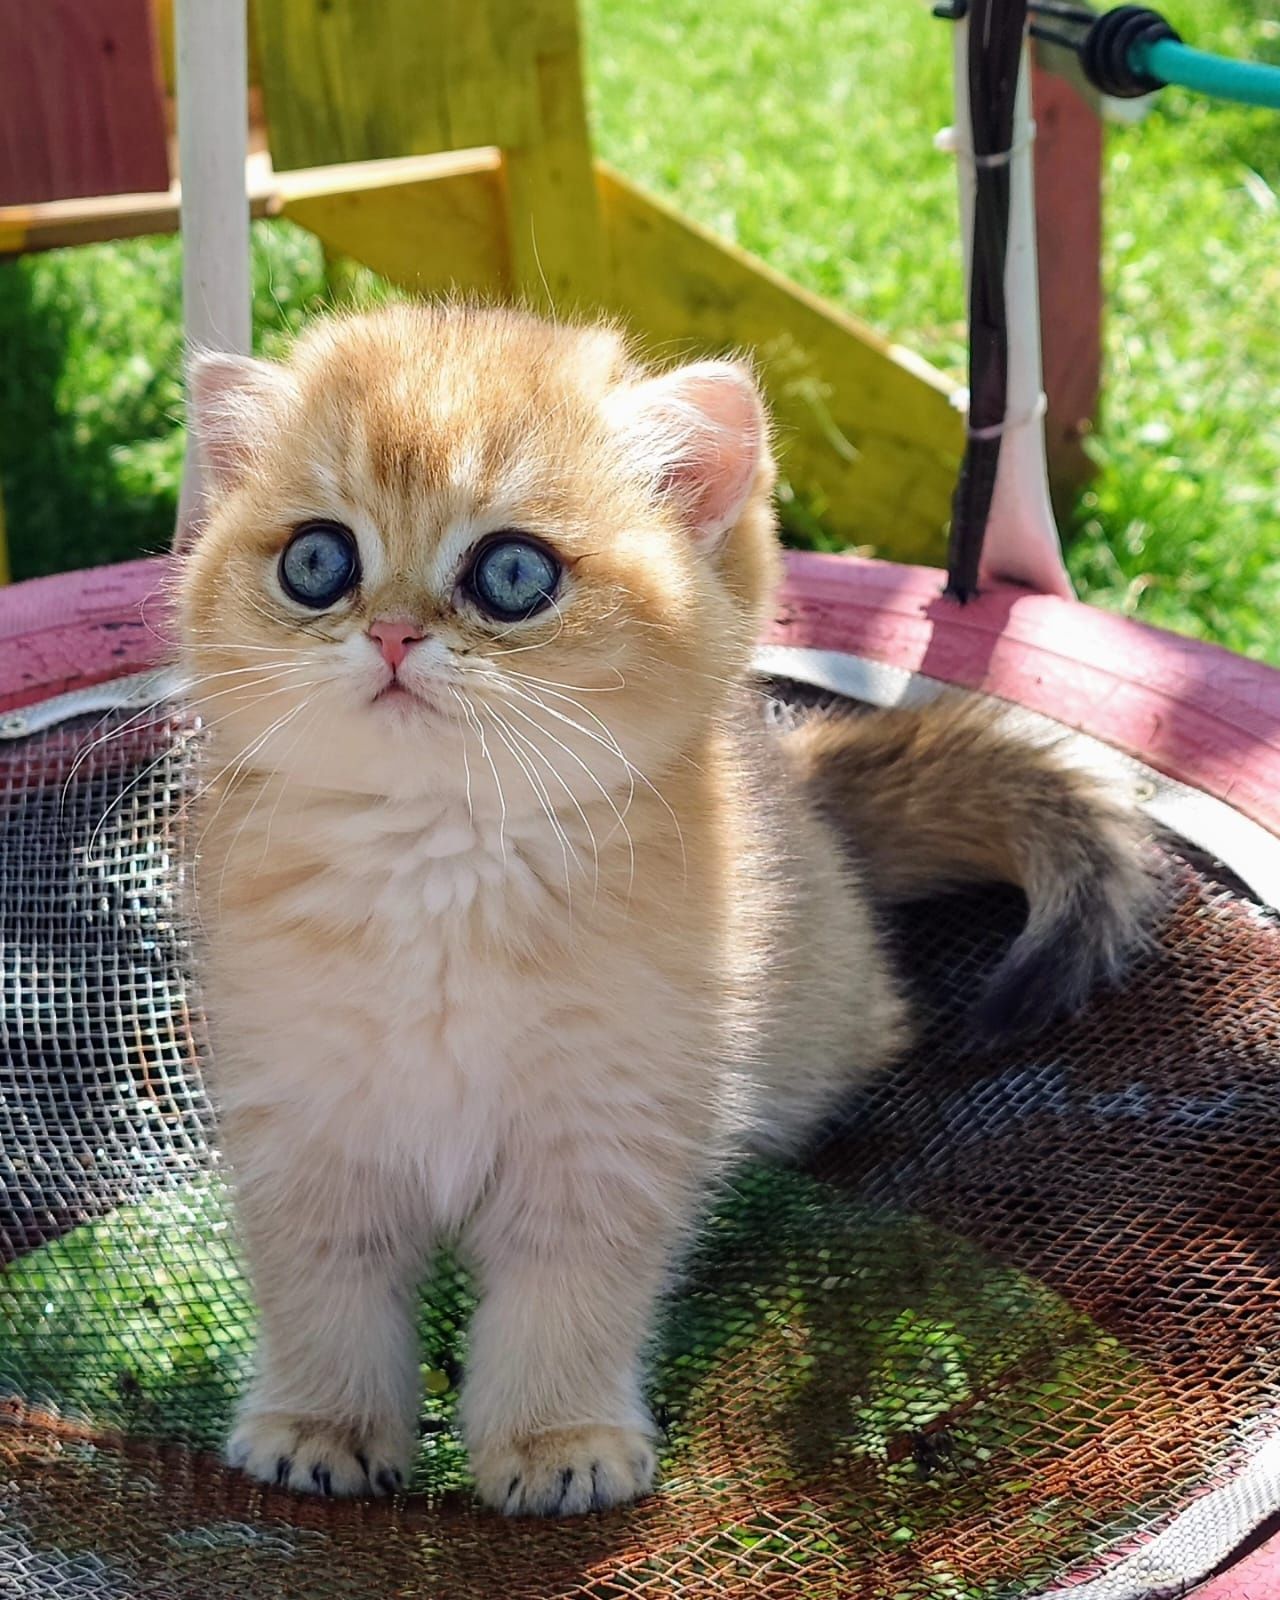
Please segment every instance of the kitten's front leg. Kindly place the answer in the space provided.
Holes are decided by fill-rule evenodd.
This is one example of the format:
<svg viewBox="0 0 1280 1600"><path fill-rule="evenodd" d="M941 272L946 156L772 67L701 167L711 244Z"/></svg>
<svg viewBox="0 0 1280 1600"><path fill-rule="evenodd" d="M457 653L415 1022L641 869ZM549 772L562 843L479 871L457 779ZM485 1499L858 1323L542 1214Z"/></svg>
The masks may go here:
<svg viewBox="0 0 1280 1600"><path fill-rule="evenodd" d="M419 1384L413 1308L421 1257L371 1206L363 1227L359 1212L360 1184L331 1165L326 1173L327 1201L315 1193L316 1184L240 1186L238 1212L261 1319L254 1381L241 1403L227 1449L228 1462L261 1479L299 1490L337 1495L390 1494L404 1486L415 1446Z"/></svg>
<svg viewBox="0 0 1280 1600"><path fill-rule="evenodd" d="M641 1393L641 1361L674 1253L699 1190L695 1153L681 1142L584 1136L558 1138L504 1166L501 1184L476 1220L466 1241L479 1271L481 1298L473 1323L461 1416L478 1493L486 1503L509 1514L569 1515L631 1501L651 1489L656 1468L653 1426Z"/></svg>

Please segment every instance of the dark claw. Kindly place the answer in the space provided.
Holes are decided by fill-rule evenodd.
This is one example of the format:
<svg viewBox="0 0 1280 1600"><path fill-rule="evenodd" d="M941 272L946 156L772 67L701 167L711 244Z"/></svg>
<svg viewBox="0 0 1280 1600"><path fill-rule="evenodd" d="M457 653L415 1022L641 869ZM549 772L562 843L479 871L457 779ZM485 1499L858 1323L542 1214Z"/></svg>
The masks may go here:
<svg viewBox="0 0 1280 1600"><path fill-rule="evenodd" d="M282 1454L277 1460L275 1477L275 1481L278 1486L286 1486L292 1469L292 1458Z"/></svg>
<svg viewBox="0 0 1280 1600"><path fill-rule="evenodd" d="M599 1483L599 1463L597 1462L591 1465L591 1480L592 1486L591 1509L599 1512L605 1508L600 1494Z"/></svg>
<svg viewBox="0 0 1280 1600"><path fill-rule="evenodd" d="M568 1493L574 1478L574 1469L570 1467L562 1470L560 1478L560 1490L557 1502L557 1509L562 1505Z"/></svg>
<svg viewBox="0 0 1280 1600"><path fill-rule="evenodd" d="M330 1497L333 1493L330 1469L324 1466L317 1465L312 1468L312 1482L321 1493Z"/></svg>
<svg viewBox="0 0 1280 1600"><path fill-rule="evenodd" d="M510 1482L506 1494L506 1501L510 1503L521 1484L522 1479L520 1475L515 1475Z"/></svg>
<svg viewBox="0 0 1280 1600"><path fill-rule="evenodd" d="M356 1451L355 1457L365 1476L366 1480L371 1482L369 1461L366 1455L362 1452Z"/></svg>
<svg viewBox="0 0 1280 1600"><path fill-rule="evenodd" d="M402 1487L403 1481L401 1473L397 1470L384 1468L379 1470L376 1479L376 1487L385 1494L393 1495Z"/></svg>

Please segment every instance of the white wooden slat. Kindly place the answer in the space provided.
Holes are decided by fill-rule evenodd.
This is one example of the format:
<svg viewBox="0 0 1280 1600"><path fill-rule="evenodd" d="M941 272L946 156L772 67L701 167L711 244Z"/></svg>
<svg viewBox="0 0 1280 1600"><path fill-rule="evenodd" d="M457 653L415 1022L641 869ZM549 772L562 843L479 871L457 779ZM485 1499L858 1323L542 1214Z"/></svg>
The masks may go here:
<svg viewBox="0 0 1280 1600"><path fill-rule="evenodd" d="M176 73L183 250L183 311L188 349L211 349L247 355L251 350L251 287L249 245L249 203L246 187L248 131L247 80L247 25L245 0L176 0ZM175 546L180 549L199 521L202 504L201 469L194 441L188 441Z"/></svg>

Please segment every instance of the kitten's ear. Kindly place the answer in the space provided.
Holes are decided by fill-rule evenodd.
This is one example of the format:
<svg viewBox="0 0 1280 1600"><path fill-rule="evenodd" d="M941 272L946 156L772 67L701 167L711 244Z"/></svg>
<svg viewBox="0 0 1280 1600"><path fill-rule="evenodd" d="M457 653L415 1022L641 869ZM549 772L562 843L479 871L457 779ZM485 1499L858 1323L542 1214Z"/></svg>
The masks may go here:
<svg viewBox="0 0 1280 1600"><path fill-rule="evenodd" d="M216 489L233 488L251 467L261 441L277 422L291 393L290 379L283 367L248 357L201 351L190 362L187 387L188 421L199 442L202 461Z"/></svg>
<svg viewBox="0 0 1280 1600"><path fill-rule="evenodd" d="M616 396L616 413L647 468L653 472L658 492L671 500L700 548L713 552L738 522L751 495L766 450L767 428L764 407L752 376L744 366L726 361L705 361L644 381Z"/></svg>

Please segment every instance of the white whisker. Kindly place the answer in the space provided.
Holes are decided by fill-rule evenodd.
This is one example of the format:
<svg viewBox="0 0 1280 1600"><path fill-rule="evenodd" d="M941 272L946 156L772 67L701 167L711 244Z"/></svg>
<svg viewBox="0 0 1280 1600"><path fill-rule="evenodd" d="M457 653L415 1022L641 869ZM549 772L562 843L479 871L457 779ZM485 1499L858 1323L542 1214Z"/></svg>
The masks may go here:
<svg viewBox="0 0 1280 1600"><path fill-rule="evenodd" d="M59 820L65 815L66 802L74 780L87 761L99 750L114 740L122 737L155 712L171 696L163 693L144 705L131 715L82 747L77 754L64 781L59 802ZM115 715L115 711L108 711L92 726L99 729ZM229 675L230 673L216 673L194 681L204 683ZM258 675L259 668L233 669L238 673L253 672ZM219 695L210 695L195 703L203 703L215 699ZM267 681L273 681L277 674L272 673ZM190 705L191 699L187 696L183 703ZM218 693L232 692L236 686ZM172 744L166 754L174 748Z"/></svg>
<svg viewBox="0 0 1280 1600"><path fill-rule="evenodd" d="M499 837L500 851L504 869L507 865L507 856L505 834L507 815L507 806L498 771L489 751L483 726L474 708L466 697L452 690L464 711L475 727L479 738L482 756L488 765L494 780L500 808Z"/></svg>
<svg viewBox="0 0 1280 1600"><path fill-rule="evenodd" d="M675 828L681 852L683 870L687 880L687 854L681 826L673 808L649 778L629 760L607 726L593 713L567 696L555 691L544 691L557 699L566 702L601 728L604 737L593 733L580 723L549 705L539 696L528 690L518 691L509 684L509 692L520 693L530 702L537 705L549 715L571 727L607 750L653 794L669 815Z"/></svg>
<svg viewBox="0 0 1280 1600"><path fill-rule="evenodd" d="M567 614L557 606L555 612L560 625L550 638L539 641L537 643L489 652L490 656L501 657L543 649L555 643L560 637L567 623ZM502 633L494 636L500 639L506 636L513 630L509 629Z"/></svg>
<svg viewBox="0 0 1280 1600"><path fill-rule="evenodd" d="M596 836L585 811L567 781L544 751L527 735L507 723L507 731L535 756L557 780L582 821L591 845L594 867L594 896L598 897L600 878L600 856ZM508 710L522 716L535 727L540 727L516 707L509 705Z"/></svg>
<svg viewBox="0 0 1280 1600"><path fill-rule="evenodd" d="M522 681L545 687L580 693L600 694L617 692L626 687L626 679L618 668L611 665L610 670L614 672L619 680L617 684L608 686L587 686L570 684L541 678L514 669L506 668L502 669L504 674Z"/></svg>
<svg viewBox="0 0 1280 1600"><path fill-rule="evenodd" d="M100 835L111 815L146 778L166 761L172 758L176 748L172 744L137 773L134 777L108 805L96 824L85 851L85 866L104 866L105 862L94 862L93 855ZM251 703L254 705L296 686L292 684L284 684L255 697ZM203 725L207 729L212 729L236 714L235 709ZM184 802L178 812L186 811L188 802Z"/></svg>
<svg viewBox="0 0 1280 1600"><path fill-rule="evenodd" d="M469 822L474 832L475 822L472 789L472 780L467 745L467 728L461 717L455 714L454 718L460 734L460 745L464 768L465 789ZM457 690L449 686L448 693L461 705L462 698Z"/></svg>
<svg viewBox="0 0 1280 1600"><path fill-rule="evenodd" d="M235 640L226 640L216 639L196 631L193 637L198 641L199 648L206 651L225 650L238 654L280 654L281 650L289 650L294 656L305 653L300 649L277 645L257 645Z"/></svg>
<svg viewBox="0 0 1280 1600"><path fill-rule="evenodd" d="M224 806L234 793L241 774L247 770L250 762L274 734L282 728L309 703L304 701L288 710L272 723L235 757L221 768L218 774L202 787L195 799L198 800L219 786L229 770L231 775L203 829L192 853L194 859L198 860L204 840Z"/></svg>
<svg viewBox="0 0 1280 1600"><path fill-rule="evenodd" d="M545 786L527 758L522 755L511 736L509 727L491 705L487 710L493 721L494 729L530 783L531 788L550 824L560 846L564 865L566 891L571 916L572 912L572 891L570 856L580 866L580 860L555 813Z"/></svg>
<svg viewBox="0 0 1280 1600"><path fill-rule="evenodd" d="M625 808L620 810L615 800L586 762L574 751L555 735L518 706L512 705L507 708L513 713L545 735L578 765L612 811L626 840L629 858L628 903L634 886L635 864L634 841L625 820ZM634 797L635 787L634 780L628 772L629 786L629 800ZM592 835L593 850L597 848L595 838L584 814L583 819ZM596 849L596 872L598 885L599 855Z"/></svg>
<svg viewBox="0 0 1280 1600"><path fill-rule="evenodd" d="M317 702L312 717L301 722L293 740L272 771L270 778L278 777L284 761L293 754L304 735L309 732L322 708L322 703ZM287 783L280 783L275 804L268 818L263 847L259 860L259 871L264 867L268 857L271 834L275 819L287 789Z"/></svg>
<svg viewBox="0 0 1280 1600"><path fill-rule="evenodd" d="M233 853L244 831L269 787L272 779L278 773L281 764L279 759L271 772L263 776L259 789L247 809L224 854L217 895L217 904L221 911L224 893L226 873ZM310 703L303 702L285 717L277 726L282 728ZM266 843L258 866L260 871L266 859ZM283 785L275 803L277 808L283 791ZM296 734L290 750L297 744ZM307 726L304 720L302 727Z"/></svg>
<svg viewBox="0 0 1280 1600"><path fill-rule="evenodd" d="M607 737L601 738L554 708L549 706L533 692L527 689L519 689L509 683L504 686L504 692L538 708L571 727L605 749L619 761L627 780L628 788L623 810L624 814L630 810L635 796L635 778L638 774L605 725L601 724Z"/></svg>

